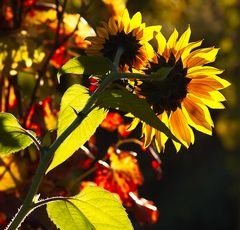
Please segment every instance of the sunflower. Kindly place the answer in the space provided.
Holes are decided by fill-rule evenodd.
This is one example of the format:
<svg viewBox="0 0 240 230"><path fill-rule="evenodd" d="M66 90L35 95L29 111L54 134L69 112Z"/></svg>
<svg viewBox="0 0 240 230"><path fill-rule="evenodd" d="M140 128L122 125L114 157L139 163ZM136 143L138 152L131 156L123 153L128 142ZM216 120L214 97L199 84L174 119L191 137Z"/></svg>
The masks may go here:
<svg viewBox="0 0 240 230"><path fill-rule="evenodd" d="M224 71L206 64L214 62L219 49L213 47L207 48L198 48L203 41L189 42L191 31L189 26L179 39L177 30L175 29L167 41L161 33L156 34L156 38L158 45L158 49L150 68L145 72L149 74L165 67L169 67L172 69L164 80L153 83L149 81L135 81L134 92L140 97L146 99L155 113L162 122L165 123L180 142L181 143L173 142L177 151L179 151L182 143L187 149L194 141L194 134L192 128L211 136L214 125L208 107L214 109L221 109L225 107L221 102L225 100L224 96L218 91L230 85L230 83L216 75ZM142 133L145 138L145 147L149 146L154 139L158 151L164 151L165 145L168 138L165 134L155 129L142 121ZM135 128L141 120L134 118L129 130Z"/></svg>
<svg viewBox="0 0 240 230"><path fill-rule="evenodd" d="M113 61L116 57L117 52L120 48L124 50L119 61L119 66L121 70L125 69L127 66L127 69L135 68L135 69L139 70L146 67L148 63L154 56L154 51L152 47L149 42L153 37L156 32L160 32L161 26L152 26L146 27L145 23L142 23L142 16L140 12L138 12L130 19L128 11L129 10L125 9L123 15L117 18L111 17L108 22L109 23L102 22L102 26L96 28L97 36L88 38L92 44L86 51L87 55L97 55L104 56L108 58Z"/></svg>

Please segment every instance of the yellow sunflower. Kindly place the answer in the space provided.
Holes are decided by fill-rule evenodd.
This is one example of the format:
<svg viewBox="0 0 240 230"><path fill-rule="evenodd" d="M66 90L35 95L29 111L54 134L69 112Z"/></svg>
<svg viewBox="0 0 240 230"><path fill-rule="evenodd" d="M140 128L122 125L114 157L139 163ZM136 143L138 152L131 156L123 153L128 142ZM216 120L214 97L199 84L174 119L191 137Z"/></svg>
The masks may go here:
<svg viewBox="0 0 240 230"><path fill-rule="evenodd" d="M159 32L156 36L158 47L157 53L151 66L147 73L154 72L163 67L172 67L172 69L164 80L154 84L148 81L136 81L134 91L139 97L146 99L155 113L162 122L166 124L179 141L187 148L194 143L194 134L191 127L201 132L211 135L213 126L214 126L208 107L215 109L221 109L225 107L221 102L225 100L224 96L218 91L230 85L230 83L216 75L223 73L223 70L207 65L215 60L217 54L219 49L213 47L207 48L198 48L203 41L189 42L191 31L189 26L179 39L177 30L175 29L168 40ZM145 137L145 147L149 146L153 139L159 152L164 150L166 142L168 138L166 135L143 122L142 132ZM132 123L130 129L134 129L141 120L134 118ZM177 151L180 150L181 144L173 141Z"/></svg>
<svg viewBox="0 0 240 230"><path fill-rule="evenodd" d="M152 47L149 42L153 37L156 32L160 32L161 26L152 26L146 27L145 23L142 23L142 16L140 12L138 12L130 19L128 11L129 10L125 9L123 15L117 18L111 17L108 22L109 23L102 22L102 26L96 28L97 36L88 38L92 44L86 51L87 55L99 55L104 56L108 58L114 62L118 49L124 49L119 61L119 66L122 70L127 67L130 69L133 68L139 70L146 67L148 63L154 56L154 51Z"/></svg>

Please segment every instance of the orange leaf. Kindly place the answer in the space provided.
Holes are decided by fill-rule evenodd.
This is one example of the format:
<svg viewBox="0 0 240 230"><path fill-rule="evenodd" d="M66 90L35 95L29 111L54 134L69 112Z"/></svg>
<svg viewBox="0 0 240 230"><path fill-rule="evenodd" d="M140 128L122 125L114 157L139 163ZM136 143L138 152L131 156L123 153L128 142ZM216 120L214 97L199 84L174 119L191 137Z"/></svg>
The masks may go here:
<svg viewBox="0 0 240 230"><path fill-rule="evenodd" d="M143 183L143 178L139 168L137 160L132 152L123 151L117 150L111 146L108 151L110 163L110 166L106 162L100 161L96 173L95 181L98 186L102 187L111 192L116 193L119 195L123 203L126 204L129 202L129 192L137 192L137 187Z"/></svg>

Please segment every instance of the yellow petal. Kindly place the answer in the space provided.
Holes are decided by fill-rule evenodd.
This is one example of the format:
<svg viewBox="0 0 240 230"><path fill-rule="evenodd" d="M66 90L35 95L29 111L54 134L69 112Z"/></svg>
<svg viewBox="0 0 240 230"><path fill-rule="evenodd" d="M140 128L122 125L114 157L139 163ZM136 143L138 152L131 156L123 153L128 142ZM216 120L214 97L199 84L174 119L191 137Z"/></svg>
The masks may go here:
<svg viewBox="0 0 240 230"><path fill-rule="evenodd" d="M173 112L171 112L169 119L170 129L172 132L176 137L184 146L188 148L191 143L194 143L194 135L191 128L190 128L184 115L183 114L181 109L179 108L178 108Z"/></svg>
<svg viewBox="0 0 240 230"><path fill-rule="evenodd" d="M210 92L209 92L212 98L215 100L219 102L226 101L226 98L222 95L223 94L218 91L212 91Z"/></svg>
<svg viewBox="0 0 240 230"><path fill-rule="evenodd" d="M217 90L225 88L229 86L230 84L229 82L215 75L207 77L203 76L199 76L195 78L191 79L191 83L197 84L201 84L208 85L215 90Z"/></svg>
<svg viewBox="0 0 240 230"><path fill-rule="evenodd" d="M185 67L185 58L189 55L192 50L193 49L198 47L202 44L202 40L195 42L193 42L189 43L184 49L181 55L181 58L183 61Z"/></svg>
<svg viewBox="0 0 240 230"><path fill-rule="evenodd" d="M210 135L212 134L212 128L210 124L207 121L205 117L204 110L197 104L193 102L187 98L186 97L182 103L182 109L183 113L187 120L189 125L190 125L199 131L207 134Z"/></svg>
<svg viewBox="0 0 240 230"><path fill-rule="evenodd" d="M129 26L130 20L129 13L127 9L125 9L122 17L122 23L123 29L126 34L128 34L130 26L130 24Z"/></svg>
<svg viewBox="0 0 240 230"><path fill-rule="evenodd" d="M155 134L155 129L150 126L151 125L145 124L143 128L144 142L144 147L146 148L151 144L153 137Z"/></svg>
<svg viewBox="0 0 240 230"><path fill-rule="evenodd" d="M184 48L188 45L191 33L191 30L189 25L186 31L185 31L179 39L177 43L176 44L176 48L175 46L176 51L179 51Z"/></svg>
<svg viewBox="0 0 240 230"><path fill-rule="evenodd" d="M207 64L215 61L217 53L218 53L219 49L213 48L207 52L198 53L193 56L194 57L188 58L187 58L188 60L186 62L186 67L189 68L196 66L199 66Z"/></svg>
<svg viewBox="0 0 240 230"><path fill-rule="evenodd" d="M168 138L164 133L157 130L155 132L155 141L158 152L164 151L165 148L165 144L168 139ZM164 112L158 116L159 119L168 127L169 127L168 116L166 112Z"/></svg>
<svg viewBox="0 0 240 230"><path fill-rule="evenodd" d="M190 93L190 95L192 94L193 96L197 98L204 104L213 109L223 109L225 108L223 104L220 102L213 100L210 96L210 99L205 97L202 95L198 93Z"/></svg>
<svg viewBox="0 0 240 230"><path fill-rule="evenodd" d="M114 18L110 18L108 24L109 31L111 35L116 35L118 31L117 25L115 19Z"/></svg>
<svg viewBox="0 0 240 230"><path fill-rule="evenodd" d="M140 12L138 12L135 14L134 15L131 20L130 25L130 30L132 30L138 27L139 27L142 22L142 16Z"/></svg>
<svg viewBox="0 0 240 230"><path fill-rule="evenodd" d="M187 75L190 76L206 75L206 76L219 74L223 73L224 70L219 69L211 66L194 66L196 67L189 68L187 71Z"/></svg>
<svg viewBox="0 0 240 230"><path fill-rule="evenodd" d="M155 26L149 26L145 28L144 28L143 32L144 31L142 39L141 37L141 42L144 43L150 41L152 38L153 40L154 35L160 32L161 28L161 26L159 25Z"/></svg>
<svg viewBox="0 0 240 230"><path fill-rule="evenodd" d="M160 32L156 35L156 39L158 44L158 54L162 55L165 49L166 45L166 40L164 36L163 36L161 32Z"/></svg>
<svg viewBox="0 0 240 230"><path fill-rule="evenodd" d="M138 118L134 118L127 130L127 131L131 131L135 129L136 128L140 121Z"/></svg>
<svg viewBox="0 0 240 230"><path fill-rule="evenodd" d="M196 103L201 107L204 112L205 117L208 123L213 127L214 127L214 124L211 117L209 110L205 104L198 98L193 95L189 94L188 93L187 98L195 103Z"/></svg>
<svg viewBox="0 0 240 230"><path fill-rule="evenodd" d="M167 45L168 48L172 48L175 47L176 41L178 37L178 32L175 28L173 32L171 35L168 40Z"/></svg>
<svg viewBox="0 0 240 230"><path fill-rule="evenodd" d="M176 149L176 152L180 152L179 151L181 147L181 144L173 140L172 141Z"/></svg>

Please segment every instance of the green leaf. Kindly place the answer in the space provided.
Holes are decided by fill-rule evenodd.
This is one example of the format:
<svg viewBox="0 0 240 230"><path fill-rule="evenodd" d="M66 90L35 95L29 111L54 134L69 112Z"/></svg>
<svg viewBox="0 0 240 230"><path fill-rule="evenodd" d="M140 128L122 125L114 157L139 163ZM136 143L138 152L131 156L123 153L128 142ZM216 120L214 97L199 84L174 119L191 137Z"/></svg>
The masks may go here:
<svg viewBox="0 0 240 230"><path fill-rule="evenodd" d="M21 127L17 120L12 114L8 113L0 113L0 155L4 155L16 152L26 148L27 147L31 144L33 143L33 141L30 137L29 135L29 131L28 131Z"/></svg>
<svg viewBox="0 0 240 230"><path fill-rule="evenodd" d="M87 141L88 141L91 136L105 117L107 113L105 109L94 108L88 115L88 116L84 118L80 125L68 136L55 152L54 157L47 171L48 172L66 160ZM77 117L76 112L81 111L84 107L90 96L88 90L84 87L80 85L76 84L68 89L65 93L62 98L59 116L58 125L58 138L62 134L75 119Z"/></svg>
<svg viewBox="0 0 240 230"><path fill-rule="evenodd" d="M117 199L110 193L99 187L90 186L85 188L81 193L73 197L68 198L65 200L59 200L51 202L47 204L47 211L50 218L59 229L64 230L93 230L91 229L99 230L118 230L122 229L127 230L133 230L131 223L124 209Z"/></svg>
<svg viewBox="0 0 240 230"><path fill-rule="evenodd" d="M99 75L103 75L112 70L113 68L113 63L108 59L104 57L96 56L80 56L70 60L62 66L57 75L59 81L62 74L78 74Z"/></svg>
<svg viewBox="0 0 240 230"><path fill-rule="evenodd" d="M179 142L177 138L173 135L166 125L157 117L149 105L146 100L140 98L126 90L122 89L123 90L107 90L101 94L96 104L98 107L109 109L109 108L116 109L133 114L136 117L145 122L151 126L167 135L170 138L178 142Z"/></svg>

